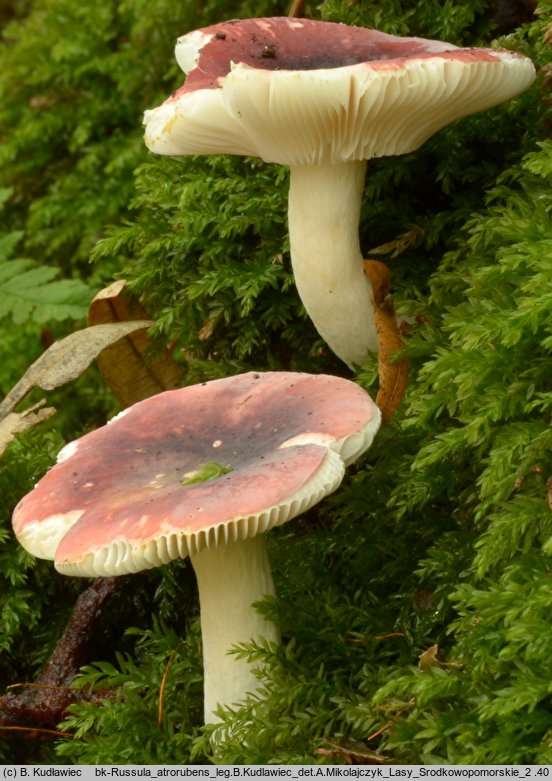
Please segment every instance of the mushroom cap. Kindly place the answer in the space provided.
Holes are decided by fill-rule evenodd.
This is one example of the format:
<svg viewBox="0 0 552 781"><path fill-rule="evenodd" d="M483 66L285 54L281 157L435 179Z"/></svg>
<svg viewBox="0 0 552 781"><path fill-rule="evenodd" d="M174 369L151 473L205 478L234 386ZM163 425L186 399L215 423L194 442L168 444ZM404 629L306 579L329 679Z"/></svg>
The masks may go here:
<svg viewBox="0 0 552 781"><path fill-rule="evenodd" d="M411 152L425 142L432 134L454 120L491 107L524 91L532 82L536 73L532 62L522 55L504 50L460 48L446 42L395 36L368 29L305 19L278 17L224 22L192 32L177 40L176 59L188 75L185 84L160 106L145 113L145 142L152 152L171 155L226 153L257 156L268 162L301 165L358 160Z"/></svg>
<svg viewBox="0 0 552 781"><path fill-rule="evenodd" d="M345 467L368 448L380 424L380 412L365 391L351 381L325 375L271 372L240 375L158 394L128 408L106 425L65 446L59 454L58 461L14 510L13 527L22 546L36 556L53 559L57 570L66 574L89 576L117 575L147 569L225 542L248 538L290 520L336 489L343 477ZM188 482L205 465L213 462L221 467L218 475L203 482Z"/></svg>

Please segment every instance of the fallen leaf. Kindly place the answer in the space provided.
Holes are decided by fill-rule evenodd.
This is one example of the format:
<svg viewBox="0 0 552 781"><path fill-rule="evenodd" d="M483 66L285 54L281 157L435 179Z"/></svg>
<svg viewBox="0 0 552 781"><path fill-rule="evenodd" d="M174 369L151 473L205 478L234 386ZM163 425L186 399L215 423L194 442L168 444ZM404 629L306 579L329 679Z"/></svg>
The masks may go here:
<svg viewBox="0 0 552 781"><path fill-rule="evenodd" d="M409 362L407 358L393 361L393 355L402 348L403 344L391 301L387 298L391 285L391 274L388 268L384 263L374 260L364 260L364 269L371 282L374 295L376 327L379 343L378 361L379 389L376 399L376 403L380 409L384 421L389 420L399 407L404 396L408 382Z"/></svg>
<svg viewBox="0 0 552 781"><path fill-rule="evenodd" d="M103 378L124 408L136 402L166 390L179 387L182 374L182 369L167 349L153 352L153 343L146 330L130 332L126 337L107 347L99 354L96 360ZM132 320L148 319L148 314L141 305L127 292L125 280L119 280L98 293L90 305L88 319L89 325L123 323Z"/></svg>
<svg viewBox="0 0 552 781"><path fill-rule="evenodd" d="M52 407L44 407L45 400L42 400L23 412L11 412L0 421L0 455L3 454L16 435L23 432L55 414L56 410Z"/></svg>
<svg viewBox="0 0 552 781"><path fill-rule="evenodd" d="M212 335L220 319L219 317L215 317L206 320L198 333L198 339L201 341L205 341L209 339Z"/></svg>
<svg viewBox="0 0 552 781"><path fill-rule="evenodd" d="M423 672L435 667L442 667L441 662L437 658L439 648L437 644L435 644L422 653L419 657L418 668Z"/></svg>
<svg viewBox="0 0 552 781"><path fill-rule="evenodd" d="M29 368L0 404L0 420L9 414L31 389L38 387L44 390L52 390L78 378L103 349L134 331L145 329L151 325L151 321L135 321L133 322L98 325L83 329L53 343Z"/></svg>
<svg viewBox="0 0 552 781"><path fill-rule="evenodd" d="M435 592L431 589L423 589L416 593L413 600L413 607L417 610L426 611L431 611L435 609Z"/></svg>
<svg viewBox="0 0 552 781"><path fill-rule="evenodd" d="M399 235L391 241L368 250L376 254L388 254L393 258L398 256L414 246L424 234L425 232L421 227L415 226L414 228Z"/></svg>
<svg viewBox="0 0 552 781"><path fill-rule="evenodd" d="M425 672L436 667L443 669L451 668L460 669L461 665L458 663L453 661L449 662L443 662L438 659L439 645L435 644L430 647L419 656L418 666L421 672Z"/></svg>

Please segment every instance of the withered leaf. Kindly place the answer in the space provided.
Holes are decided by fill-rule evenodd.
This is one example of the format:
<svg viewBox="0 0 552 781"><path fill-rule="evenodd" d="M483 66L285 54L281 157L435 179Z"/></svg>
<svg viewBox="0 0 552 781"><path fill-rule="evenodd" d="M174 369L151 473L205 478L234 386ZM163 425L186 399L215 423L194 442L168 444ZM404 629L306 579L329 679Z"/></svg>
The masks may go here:
<svg viewBox="0 0 552 781"><path fill-rule="evenodd" d="M384 263L374 260L364 260L364 269L372 284L375 307L376 328L379 342L378 362L379 390L376 399L376 403L380 409L384 421L389 420L399 407L404 396L408 381L409 362L407 358L399 360L393 360L393 356L403 345L392 304L387 298L391 284L391 274L388 268Z"/></svg>
<svg viewBox="0 0 552 781"><path fill-rule="evenodd" d="M435 644L423 652L419 657L418 666L420 671L424 672L434 667L442 667L441 663L437 657L439 649L438 645Z"/></svg>
<svg viewBox="0 0 552 781"><path fill-rule="evenodd" d="M154 351L152 341L145 330L131 332L123 339L103 350L97 358L98 365L104 379L111 390L124 407L168 389L179 387L183 370L173 358L168 350ZM121 323L131 320L148 318L148 314L126 289L126 280L119 280L98 293L90 305L88 319L89 325L93 326L110 323Z"/></svg>
<svg viewBox="0 0 552 781"><path fill-rule="evenodd" d="M399 235L391 241L370 249L369 251L378 254L388 254L393 258L402 254L415 245L424 234L424 231L421 227L415 226L413 228Z"/></svg>
<svg viewBox="0 0 552 781"><path fill-rule="evenodd" d="M0 455L2 455L13 440L17 434L21 433L52 416L57 411L52 407L44 407L45 400L42 400L23 412L10 412L4 418L0 420Z"/></svg>
<svg viewBox="0 0 552 781"><path fill-rule="evenodd" d="M80 330L52 344L29 368L0 404L0 419L9 414L31 389L38 387L44 390L51 390L72 381L81 375L103 349L131 333L149 327L152 322L143 320L124 323L114 323L94 326Z"/></svg>
<svg viewBox="0 0 552 781"><path fill-rule="evenodd" d="M435 667L443 669L451 668L460 669L461 665L457 662L453 661L449 662L443 662L438 659L439 648L438 644L434 644L425 651L419 656L418 666L421 672L425 672Z"/></svg>

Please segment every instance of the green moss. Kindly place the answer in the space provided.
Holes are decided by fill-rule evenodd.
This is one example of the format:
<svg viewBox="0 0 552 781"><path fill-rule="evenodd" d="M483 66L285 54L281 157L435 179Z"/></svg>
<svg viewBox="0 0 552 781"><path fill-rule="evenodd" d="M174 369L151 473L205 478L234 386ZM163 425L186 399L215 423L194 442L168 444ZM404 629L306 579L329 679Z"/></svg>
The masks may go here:
<svg viewBox="0 0 552 781"><path fill-rule="evenodd" d="M343 762L338 746L355 745L403 763L552 763L550 667L551 444L550 432L552 319L551 162L548 61L551 52L543 36L551 23L551 4L542 2L534 19L501 16L501 4L433 2L352 3L331 1L306 7L309 15L471 45L496 43L528 53L542 70L534 87L514 101L445 128L413 155L370 162L360 233L365 253L387 261L393 272L395 305L411 321L405 342L412 366L406 404L334 496L296 522L271 533L270 546L279 598L261 607L282 625L283 650L258 647L239 650L266 661L266 698L234 709L218 739L218 762ZM157 159L147 155L140 140L140 111L158 102L180 82L171 52L175 35L218 19L287 12L280 3L207 3L199 16L192 6L134 0L102 5L49 0L7 28L0 80L2 185L13 187L10 230L24 230L25 253L88 275L92 247L94 280L123 274L156 318L155 333L172 341L188 366L187 383L253 369L295 369L351 375L327 350L304 314L293 284L286 235L287 171L248 158ZM213 761L209 732L201 727L201 654L193 583L188 567L175 565L136 581L136 605L118 626L136 627L116 640L117 655L102 648L79 682L108 692L102 701L76 705L63 725L77 737L57 743L57 760L88 763ZM2 555L6 557L5 621L14 631L0 658L6 682L31 677L59 633L77 587L21 552L9 534L10 509L49 463L60 437L51 435L12 447L4 464L7 487ZM375 366L368 363L355 379L376 393ZM434 644L439 646L435 667L419 669L419 656ZM26 623L44 634L22 636ZM33 663L18 663L24 646ZM75 410L87 415L77 398Z"/></svg>

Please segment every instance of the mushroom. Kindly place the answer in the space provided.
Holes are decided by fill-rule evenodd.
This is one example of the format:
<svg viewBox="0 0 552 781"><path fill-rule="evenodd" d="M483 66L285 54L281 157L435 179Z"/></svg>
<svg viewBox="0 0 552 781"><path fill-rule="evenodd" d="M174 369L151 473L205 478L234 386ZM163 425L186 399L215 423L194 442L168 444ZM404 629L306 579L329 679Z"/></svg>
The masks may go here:
<svg viewBox="0 0 552 781"><path fill-rule="evenodd" d="M217 706L241 702L246 694L259 688L258 678L248 661L228 654L235 644L261 639L278 642L278 630L251 605L274 592L264 533L304 512L336 489L344 475L345 467L367 450L380 424L380 412L365 391L351 381L325 375L269 372L240 375L158 394L127 408L108 424L63 447L57 462L14 510L13 527L21 545L35 556L54 560L56 569L64 574L95 577L131 573L189 556L197 577L200 602L204 661L205 721L216 721Z"/></svg>
<svg viewBox="0 0 552 781"><path fill-rule="evenodd" d="M305 309L332 350L350 367L362 364L378 346L371 285L363 269L358 228L367 159L413 152L434 133L454 120L491 107L525 90L534 81L534 66L528 58L508 51L457 47L450 43L389 35L373 30L305 19L278 17L230 21L201 29L178 38L175 57L187 76L185 84L160 106L145 112L145 142L152 152L169 155L229 153L254 156L290 167L288 224L294 279Z"/></svg>

